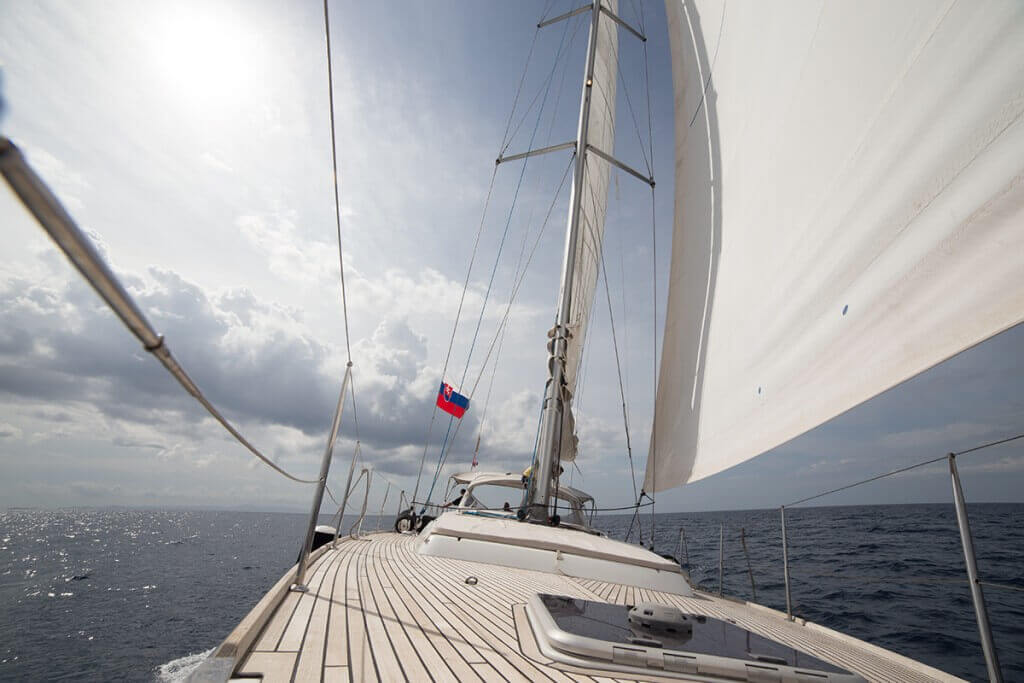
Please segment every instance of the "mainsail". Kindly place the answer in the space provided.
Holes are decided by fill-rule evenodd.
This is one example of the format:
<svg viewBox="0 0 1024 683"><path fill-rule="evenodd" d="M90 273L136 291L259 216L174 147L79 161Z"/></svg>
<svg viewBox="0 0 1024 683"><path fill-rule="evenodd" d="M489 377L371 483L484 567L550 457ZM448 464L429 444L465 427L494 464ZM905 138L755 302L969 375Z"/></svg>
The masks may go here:
<svg viewBox="0 0 1024 683"><path fill-rule="evenodd" d="M661 490L706 477L769 450L961 351L1024 320L1024 4L1016 2L804 2L727 4L723 1L667 0L675 99L676 160L674 233L665 336L645 490Z"/></svg>
<svg viewBox="0 0 1024 683"><path fill-rule="evenodd" d="M571 296L570 321L565 363L565 390L568 394L563 415L561 461L574 461L576 450L575 426L571 398L575 391L588 322L598 278L606 212L610 172L610 163L591 153L587 155L582 196L581 231L576 253ZM598 25L589 125L589 144L610 156L614 151L614 138L617 80L618 41L617 25L603 15ZM617 13L617 0L604 0L603 4L613 13Z"/></svg>

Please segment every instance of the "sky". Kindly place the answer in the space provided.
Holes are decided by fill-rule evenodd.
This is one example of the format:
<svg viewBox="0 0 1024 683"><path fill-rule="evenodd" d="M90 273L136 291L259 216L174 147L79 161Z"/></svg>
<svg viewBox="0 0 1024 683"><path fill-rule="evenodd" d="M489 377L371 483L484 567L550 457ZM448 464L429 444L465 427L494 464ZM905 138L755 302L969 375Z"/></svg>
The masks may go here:
<svg viewBox="0 0 1024 683"><path fill-rule="evenodd" d="M260 449L298 477L315 477L347 360L337 253L323 14L320 3L217 2L0 3L0 132L14 140L111 264L196 383ZM356 402L346 409L330 483L340 493L358 432L362 465L374 469L370 509L412 492L425 448L424 489L429 487L448 420L440 414L426 438L441 377L474 396L441 476L467 469L479 435L481 470L521 471L530 462L546 369L546 332L554 318L568 194L555 192L569 161L568 151L495 166L496 156L574 139L585 34L582 16L537 31L536 22L573 6L558 2L330 3L341 225ZM134 505L308 510L311 487L284 480L245 451L198 407L113 317L4 186L0 200L0 506ZM911 463L1024 431L1024 329L1018 326L771 451L708 480L657 495L658 512L772 507ZM662 4L644 3L650 88L645 87L643 47L622 32L616 156L643 169L643 145L654 150L654 227L649 188L623 173L613 176L605 245L611 305L620 350L637 480L643 478L671 240L673 149L671 78ZM600 284L576 401L581 456L566 475L608 507L633 502L608 309ZM1019 442L961 459L967 500L1024 502L1024 452ZM949 502L949 473L941 463L820 500L822 504ZM498 346L498 331L519 265L530 261ZM445 360L479 226L483 225L446 371ZM623 18L640 23L633 3L622 3Z"/></svg>

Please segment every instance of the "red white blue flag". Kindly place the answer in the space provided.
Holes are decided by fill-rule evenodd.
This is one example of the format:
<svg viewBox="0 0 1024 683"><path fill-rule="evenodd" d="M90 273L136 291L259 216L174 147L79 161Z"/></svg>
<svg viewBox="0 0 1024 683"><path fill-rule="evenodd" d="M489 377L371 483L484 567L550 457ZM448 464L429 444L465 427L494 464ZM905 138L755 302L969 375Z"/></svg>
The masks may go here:
<svg viewBox="0 0 1024 683"><path fill-rule="evenodd" d="M461 418L468 409L469 405L469 399L455 391L453 387L446 383L441 383L436 403L437 407L452 415L456 418Z"/></svg>

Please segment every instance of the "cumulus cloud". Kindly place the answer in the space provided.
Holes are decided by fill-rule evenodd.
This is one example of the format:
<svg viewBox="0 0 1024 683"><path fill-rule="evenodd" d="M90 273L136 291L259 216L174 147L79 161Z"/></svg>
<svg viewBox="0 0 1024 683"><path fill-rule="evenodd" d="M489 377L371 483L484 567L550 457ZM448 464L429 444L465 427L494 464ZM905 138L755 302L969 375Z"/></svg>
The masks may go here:
<svg viewBox="0 0 1024 683"><path fill-rule="evenodd" d="M29 401L35 407L31 418L52 425L46 436L52 437L58 424L72 423L70 434L106 434L115 447L148 451L161 458L186 458L196 463L207 462L213 448L201 444L223 436L200 409L128 333L88 286L76 279L55 284L11 277L0 284L0 394L8 403ZM342 350L320 342L306 326L300 312L262 299L242 288L210 293L171 270L153 267L142 273L123 276L140 306L201 389L231 420L256 427L265 449L287 461L291 452L314 453L320 451L341 384ZM354 344L356 399L355 413L348 403L343 428L344 443L351 445L355 437L353 417L357 415L364 454L383 472L406 476L417 472L442 369L429 363L428 341L405 317L388 311L369 335ZM528 391L493 407L484 440L495 460L522 459L532 446L536 406ZM418 289L415 314L429 315L450 305L450 284L432 270L413 277L393 270L379 282L363 281L382 299L397 299ZM450 457L453 464L468 459L479 428L479 415L474 410L452 429L459 432ZM447 425L447 415L435 416L435 438ZM14 428L4 430L3 436L23 436ZM412 315L415 307L411 302L403 311ZM437 443L428 456L436 459Z"/></svg>

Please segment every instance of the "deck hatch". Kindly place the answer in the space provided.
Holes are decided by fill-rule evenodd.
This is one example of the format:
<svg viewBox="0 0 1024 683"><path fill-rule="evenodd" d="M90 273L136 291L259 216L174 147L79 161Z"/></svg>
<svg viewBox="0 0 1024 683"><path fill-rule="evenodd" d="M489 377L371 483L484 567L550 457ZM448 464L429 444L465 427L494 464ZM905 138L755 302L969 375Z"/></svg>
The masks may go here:
<svg viewBox="0 0 1024 683"><path fill-rule="evenodd" d="M826 661L753 632L731 622L702 615L686 614L674 607L652 604L634 606L614 604L540 593L532 597L527 609L533 630L543 648L565 656L567 660L584 661L593 666L609 664L614 668L651 669L684 674L689 673L727 680L765 681L804 680L839 682L864 681L861 677Z"/></svg>

